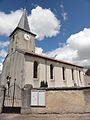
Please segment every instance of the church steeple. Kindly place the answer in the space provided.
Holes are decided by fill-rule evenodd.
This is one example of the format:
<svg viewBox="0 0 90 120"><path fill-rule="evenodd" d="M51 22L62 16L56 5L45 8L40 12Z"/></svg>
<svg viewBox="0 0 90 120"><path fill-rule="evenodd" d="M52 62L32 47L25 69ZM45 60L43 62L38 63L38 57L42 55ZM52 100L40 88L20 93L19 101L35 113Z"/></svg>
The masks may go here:
<svg viewBox="0 0 90 120"><path fill-rule="evenodd" d="M25 9L20 20L17 26L13 32L11 33L10 38L11 39L10 46L10 52L14 52L16 49L25 50L23 51L33 52L34 54L35 50L35 37L36 35L34 33L30 32L29 23L28 25L27 13Z"/></svg>
<svg viewBox="0 0 90 120"><path fill-rule="evenodd" d="M24 11L20 20L17 27L25 30L30 32L30 30L28 22L27 13L25 8Z"/></svg>

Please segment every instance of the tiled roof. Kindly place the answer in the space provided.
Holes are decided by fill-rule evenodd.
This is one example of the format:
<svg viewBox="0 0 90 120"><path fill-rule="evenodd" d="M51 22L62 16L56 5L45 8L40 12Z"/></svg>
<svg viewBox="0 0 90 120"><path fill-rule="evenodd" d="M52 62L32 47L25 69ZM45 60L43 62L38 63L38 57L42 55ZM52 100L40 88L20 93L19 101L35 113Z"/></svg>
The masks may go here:
<svg viewBox="0 0 90 120"><path fill-rule="evenodd" d="M83 67L69 62L62 60L48 57L48 56L38 54L31 52L27 52L29 51L17 49L17 51L22 52L26 55L30 55L41 58L49 60L56 62L67 64L73 66L80 67L78 68L83 68Z"/></svg>

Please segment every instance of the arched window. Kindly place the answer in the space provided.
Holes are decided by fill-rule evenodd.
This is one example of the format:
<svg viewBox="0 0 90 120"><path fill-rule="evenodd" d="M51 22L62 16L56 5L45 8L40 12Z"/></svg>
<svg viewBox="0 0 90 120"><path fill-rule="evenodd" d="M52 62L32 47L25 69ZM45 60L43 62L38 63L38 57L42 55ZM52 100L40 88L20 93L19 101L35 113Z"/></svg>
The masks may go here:
<svg viewBox="0 0 90 120"><path fill-rule="evenodd" d="M38 64L35 60L34 62L33 73L33 77L36 78L38 77Z"/></svg>
<svg viewBox="0 0 90 120"><path fill-rule="evenodd" d="M53 65L51 63L50 68L50 79L53 79Z"/></svg>
<svg viewBox="0 0 90 120"><path fill-rule="evenodd" d="M74 69L71 69L72 74L71 72L72 76L72 78L74 85L74 86L78 86L77 85L75 81L74 74Z"/></svg>
<svg viewBox="0 0 90 120"><path fill-rule="evenodd" d="M65 80L65 68L63 66L62 69L63 80Z"/></svg>
<svg viewBox="0 0 90 120"><path fill-rule="evenodd" d="M81 82L81 71L79 69L79 78Z"/></svg>
<svg viewBox="0 0 90 120"><path fill-rule="evenodd" d="M75 70L71 69L72 73L72 80L74 80L74 71Z"/></svg>

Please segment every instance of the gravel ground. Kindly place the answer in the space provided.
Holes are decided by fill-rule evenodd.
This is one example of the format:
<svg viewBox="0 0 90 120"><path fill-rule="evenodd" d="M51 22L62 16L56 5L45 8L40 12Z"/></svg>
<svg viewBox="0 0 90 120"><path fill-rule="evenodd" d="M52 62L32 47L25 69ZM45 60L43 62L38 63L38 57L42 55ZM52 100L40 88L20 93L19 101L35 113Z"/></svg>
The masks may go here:
<svg viewBox="0 0 90 120"><path fill-rule="evenodd" d="M90 120L90 114L61 114L63 115L59 114L0 114L0 120Z"/></svg>

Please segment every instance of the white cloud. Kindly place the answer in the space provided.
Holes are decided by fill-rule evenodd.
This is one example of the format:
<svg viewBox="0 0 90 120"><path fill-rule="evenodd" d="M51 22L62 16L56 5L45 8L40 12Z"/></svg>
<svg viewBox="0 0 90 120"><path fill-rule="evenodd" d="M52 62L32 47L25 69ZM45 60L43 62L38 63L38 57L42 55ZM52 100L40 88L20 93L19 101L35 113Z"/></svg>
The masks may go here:
<svg viewBox="0 0 90 120"><path fill-rule="evenodd" d="M90 58L90 28L85 28L83 29L85 30L81 31L80 32L70 36L67 41L68 45L69 43L70 48L77 49L78 51L78 55L79 53L80 58L86 59Z"/></svg>
<svg viewBox="0 0 90 120"><path fill-rule="evenodd" d="M1 47L0 54L0 58L3 58L7 55L7 50L5 50L5 47L8 47L9 43L9 41L0 41L0 49ZM3 60L4 59L2 59L2 60Z"/></svg>
<svg viewBox="0 0 90 120"><path fill-rule="evenodd" d="M63 18L63 19L65 22L68 18L68 14L66 12L62 12L62 14L61 14Z"/></svg>
<svg viewBox="0 0 90 120"><path fill-rule="evenodd" d="M85 29L77 33L72 35L67 39L66 43L67 44L62 47L55 49L57 50L50 51L47 53L46 54L51 57L55 57L55 58L64 60L77 64L88 67L89 65L90 67L90 28L85 28Z"/></svg>
<svg viewBox="0 0 90 120"><path fill-rule="evenodd" d="M61 27L60 22L56 17L53 12L49 9L43 9L42 7L38 6L37 7L31 10L31 14L28 17L31 31L37 34L37 38L41 40L45 38L46 37L50 37L55 36L59 33L60 27L60 25ZM4 12L0 12L0 35L8 35L14 30L18 23L21 17L23 10L15 10L17 11L12 11L8 14L7 14Z"/></svg>
<svg viewBox="0 0 90 120"><path fill-rule="evenodd" d="M46 53L47 55L54 58L68 61L73 63L73 62L76 58L77 56L78 58L77 50L75 50L71 49L68 45L65 45L65 46L58 48L57 49Z"/></svg>
<svg viewBox="0 0 90 120"><path fill-rule="evenodd" d="M60 6L61 9L64 9L64 5L62 3Z"/></svg>
<svg viewBox="0 0 90 120"><path fill-rule="evenodd" d="M12 10L9 14L7 14L4 12L0 12L0 35L4 35L2 34L8 35L14 30L21 16L22 10L17 10L13 12Z"/></svg>
<svg viewBox="0 0 90 120"><path fill-rule="evenodd" d="M61 12L61 14L63 18L64 22L65 21L68 19L68 15L66 11L65 13L64 5L62 3L60 6L62 14Z"/></svg>
<svg viewBox="0 0 90 120"><path fill-rule="evenodd" d="M3 66L1 62L0 64L0 74L2 71Z"/></svg>
<svg viewBox="0 0 90 120"><path fill-rule="evenodd" d="M60 27L61 27L60 22L56 17L53 12L49 9L43 9L42 7L38 6L34 9L32 9L31 14L29 17L30 24L31 28L31 31L35 32L37 34L37 38L40 40L44 39L46 37L50 37L55 36L59 33Z"/></svg>
<svg viewBox="0 0 90 120"><path fill-rule="evenodd" d="M44 53L43 52L43 49L40 47L35 47L35 53L40 54Z"/></svg>
<svg viewBox="0 0 90 120"><path fill-rule="evenodd" d="M5 57L7 54L7 50L6 52L3 48L1 51L0 49L0 57Z"/></svg>
<svg viewBox="0 0 90 120"><path fill-rule="evenodd" d="M5 41L4 43L4 41L0 41L0 48L8 47L9 43L9 41Z"/></svg>

